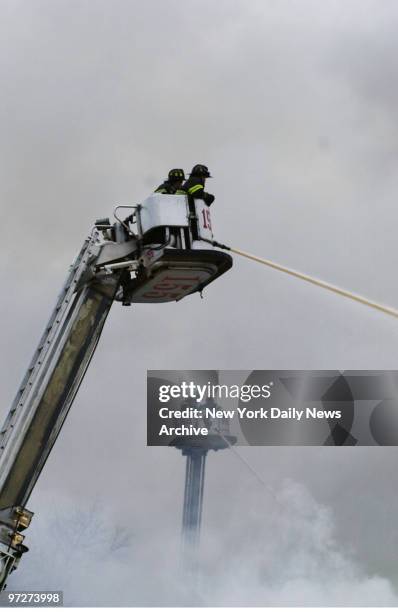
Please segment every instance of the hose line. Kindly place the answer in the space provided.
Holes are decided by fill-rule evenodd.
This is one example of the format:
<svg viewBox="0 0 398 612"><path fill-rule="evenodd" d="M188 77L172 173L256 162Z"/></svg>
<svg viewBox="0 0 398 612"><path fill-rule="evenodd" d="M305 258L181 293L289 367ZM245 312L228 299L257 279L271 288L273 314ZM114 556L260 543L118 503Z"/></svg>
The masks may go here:
<svg viewBox="0 0 398 612"><path fill-rule="evenodd" d="M335 286L331 284L316 278L281 265L270 260L259 257L238 249L213 241L206 241L219 248L230 251L236 254L290 275L327 290L344 297L360 303L368 307L379 311L393 317L398 318L398 310L392 307L386 306L344 289Z"/></svg>

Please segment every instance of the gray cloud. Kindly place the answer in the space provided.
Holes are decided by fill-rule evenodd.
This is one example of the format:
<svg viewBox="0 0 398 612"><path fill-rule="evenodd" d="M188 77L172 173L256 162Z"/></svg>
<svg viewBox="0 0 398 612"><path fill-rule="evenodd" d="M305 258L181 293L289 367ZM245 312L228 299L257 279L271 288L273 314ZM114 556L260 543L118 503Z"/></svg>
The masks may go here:
<svg viewBox="0 0 398 612"><path fill-rule="evenodd" d="M7 410L68 267L95 218L111 214L114 204L140 202L174 164L188 169L197 161L208 163L215 177L210 187L218 195L212 213L217 238L392 305L398 305L396 281L396 87L394 83L397 9L395 2L329 0L300 2L175 0L96 2L79 0L3 0L0 9L1 146L0 189L2 217L0 276L2 283L0 339L4 364L0 370L2 418ZM179 537L184 462L175 450L145 448L145 369L395 368L398 334L393 320L236 257L234 269L207 289L203 302L195 295L177 304L114 306L90 370L29 504L38 513L31 528L32 548L13 579L21 587L25 580L59 583L70 551L61 524L51 528L58 546L57 561L38 576L46 523L55 525L45 505L53 500L82 514L96 502L117 525L123 508L137 544L124 566L97 563L86 598L93 598L95 585L118 567L121 582L142 577L136 559L145 553L148 564L158 558L160 542L174 546ZM333 547L313 547L295 537L303 522L300 508L279 563L252 579L253 592L265 601L336 601L336 605L368 602L372 592L380 605L395 602L396 528L395 449L260 449L240 450L273 487L288 477L299 484L298 499L328 516L323 538L333 530ZM232 533L223 520L231 512L244 518L250 503L258 504L255 491L246 496L252 477L228 451L210 457L206 488L203 543L206 563L210 536L225 542ZM78 554L68 585L77 601L81 582L72 575L75 567L87 572L111 536L96 549ZM243 535L239 543L242 562L253 559L253 571L264 566L261 547L253 552ZM228 601L230 584L220 578L220 588L213 583L207 602ZM118 605L117 582L100 592ZM270 553L283 537L282 522L276 522ZM132 606L150 595L143 588L139 596L123 590ZM302 575L294 576L289 559L291 553L298 566L305 556ZM259 518L251 515L241 523L254 530ZM251 603L249 594L232 591L235 600ZM242 577L241 568L230 564L231 579ZM313 566L323 553L325 572ZM313 533L305 519L303 529L312 543ZM272 514L272 501L267 499L261 509ZM341 575L349 566L350 586ZM326 573L333 576L325 587Z"/></svg>

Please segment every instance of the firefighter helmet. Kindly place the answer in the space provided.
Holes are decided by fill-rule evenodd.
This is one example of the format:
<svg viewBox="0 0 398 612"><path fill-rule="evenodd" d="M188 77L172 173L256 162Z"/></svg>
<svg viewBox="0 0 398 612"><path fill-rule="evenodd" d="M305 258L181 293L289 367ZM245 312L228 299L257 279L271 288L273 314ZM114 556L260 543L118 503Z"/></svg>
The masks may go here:
<svg viewBox="0 0 398 612"><path fill-rule="evenodd" d="M185 176L184 171L183 169L173 169L169 171L168 176L169 180L172 181L181 181L185 180Z"/></svg>
<svg viewBox="0 0 398 612"><path fill-rule="evenodd" d="M207 166L201 164L197 164L192 168L191 175L206 178L211 178L211 176L209 170Z"/></svg>

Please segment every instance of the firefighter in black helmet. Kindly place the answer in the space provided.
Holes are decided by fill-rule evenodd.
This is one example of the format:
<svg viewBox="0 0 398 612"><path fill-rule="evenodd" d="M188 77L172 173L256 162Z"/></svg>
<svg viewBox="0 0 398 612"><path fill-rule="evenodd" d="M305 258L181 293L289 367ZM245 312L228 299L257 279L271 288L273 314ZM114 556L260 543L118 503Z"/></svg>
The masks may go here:
<svg viewBox="0 0 398 612"><path fill-rule="evenodd" d="M168 172L168 177L155 191L155 193L170 194L175 194L178 189L180 189L185 178L184 169L173 169Z"/></svg>
<svg viewBox="0 0 398 612"><path fill-rule="evenodd" d="M211 178L211 176L207 166L200 164L198 164L193 167L189 178L178 191L178 193L183 193L195 199L203 199L205 203L209 206L212 204L215 198L213 194L206 193L204 189L206 178Z"/></svg>

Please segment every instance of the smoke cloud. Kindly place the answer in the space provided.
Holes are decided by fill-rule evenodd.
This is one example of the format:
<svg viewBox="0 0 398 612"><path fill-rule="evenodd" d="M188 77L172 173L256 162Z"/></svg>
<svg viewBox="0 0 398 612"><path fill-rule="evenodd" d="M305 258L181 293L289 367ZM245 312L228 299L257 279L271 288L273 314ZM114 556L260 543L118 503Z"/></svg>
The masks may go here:
<svg viewBox="0 0 398 612"><path fill-rule="evenodd" d="M42 508L29 533L29 542L34 554L23 558L23 572L16 572L9 582L9 588L64 590L64 605L87 606L182 606L398 606L398 595L389 581L381 576L366 573L356 561L349 546L345 547L335 539L333 513L330 508L315 501L304 484L286 480L273 495L252 482L244 492L248 503L243 513L240 505L234 505L217 530L204 528L199 557L199 571L196 579L185 573L180 556L179 535L170 531L161 533L154 524L152 529L142 529L137 525L125 526L125 516L116 521L96 502L89 509L68 503L56 505L55 509Z"/></svg>

